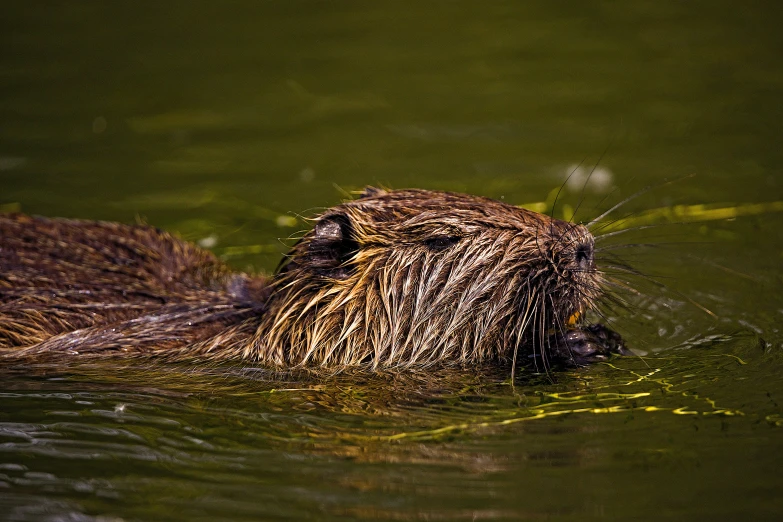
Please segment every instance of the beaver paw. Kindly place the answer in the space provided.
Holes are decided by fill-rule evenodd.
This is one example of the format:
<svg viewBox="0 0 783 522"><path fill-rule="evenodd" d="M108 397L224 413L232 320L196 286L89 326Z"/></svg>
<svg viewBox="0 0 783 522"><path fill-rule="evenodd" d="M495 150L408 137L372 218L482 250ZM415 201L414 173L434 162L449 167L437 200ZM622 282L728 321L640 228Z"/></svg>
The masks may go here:
<svg viewBox="0 0 783 522"><path fill-rule="evenodd" d="M625 346L624 341L620 335L601 324L593 324L569 330L563 334L554 335L550 345L551 349L550 354L556 362L568 366L583 366L593 363L607 360L611 354L633 355Z"/></svg>

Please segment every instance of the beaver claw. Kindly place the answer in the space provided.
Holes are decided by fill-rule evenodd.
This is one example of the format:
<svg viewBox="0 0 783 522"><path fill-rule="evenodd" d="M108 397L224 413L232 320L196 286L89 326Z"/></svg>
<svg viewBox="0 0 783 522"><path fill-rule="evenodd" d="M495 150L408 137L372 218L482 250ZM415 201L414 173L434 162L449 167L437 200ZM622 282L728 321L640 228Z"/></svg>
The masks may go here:
<svg viewBox="0 0 783 522"><path fill-rule="evenodd" d="M633 355L625 346L624 341L620 335L601 324L593 324L569 330L563 334L554 335L550 340L550 354L557 362L566 366L584 366L588 364L607 360L611 354Z"/></svg>

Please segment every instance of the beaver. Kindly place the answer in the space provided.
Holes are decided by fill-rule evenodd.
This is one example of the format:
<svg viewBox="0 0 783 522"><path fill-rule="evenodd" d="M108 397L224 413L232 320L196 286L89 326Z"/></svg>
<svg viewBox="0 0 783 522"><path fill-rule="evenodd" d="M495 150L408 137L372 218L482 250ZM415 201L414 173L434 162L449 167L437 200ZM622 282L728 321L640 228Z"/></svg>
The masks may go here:
<svg viewBox="0 0 783 522"><path fill-rule="evenodd" d="M596 307L605 281L594 260L594 239L586 227L484 197L416 189L390 190L367 188L357 197L317 215L314 226L292 248L271 277L234 272L211 253L152 226L36 217L19 214L0 215L0 358L99 356L140 356L176 360L237 360L278 369L309 368L335 370L358 367L373 369L422 368L444 365L470 366L531 360L545 364L582 365L627 351L620 336L602 324L585 324L585 313Z"/></svg>

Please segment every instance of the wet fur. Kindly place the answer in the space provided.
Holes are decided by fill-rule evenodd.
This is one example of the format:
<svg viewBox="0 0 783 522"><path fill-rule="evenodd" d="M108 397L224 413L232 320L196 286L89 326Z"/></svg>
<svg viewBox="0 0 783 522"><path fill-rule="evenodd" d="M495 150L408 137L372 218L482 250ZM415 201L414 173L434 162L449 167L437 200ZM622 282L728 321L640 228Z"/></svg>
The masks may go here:
<svg viewBox="0 0 783 522"><path fill-rule="evenodd" d="M360 197L329 210L316 219L314 229L301 238L270 279L234 273L208 252L152 227L27 217L23 215L0 216L0 351L10 357L117 352L174 359L242 360L276 368L319 367L334 369L349 367L396 368L478 364L493 361L511 361L534 352L545 358L551 332L565 332L569 316L596 306L604 279L593 263L593 239L586 228L486 198L420 190L384 191L370 188Z"/></svg>

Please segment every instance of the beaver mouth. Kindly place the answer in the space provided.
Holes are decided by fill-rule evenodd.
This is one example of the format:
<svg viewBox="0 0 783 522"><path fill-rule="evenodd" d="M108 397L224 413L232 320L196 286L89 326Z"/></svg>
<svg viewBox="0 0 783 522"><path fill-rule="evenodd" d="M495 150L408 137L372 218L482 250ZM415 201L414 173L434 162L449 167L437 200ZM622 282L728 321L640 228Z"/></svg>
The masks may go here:
<svg viewBox="0 0 783 522"><path fill-rule="evenodd" d="M577 324L580 320L582 318L583 314L582 310L577 310L570 315L567 320L566 323L569 327L573 327L577 325Z"/></svg>

